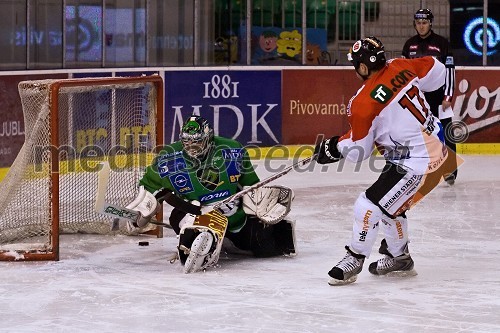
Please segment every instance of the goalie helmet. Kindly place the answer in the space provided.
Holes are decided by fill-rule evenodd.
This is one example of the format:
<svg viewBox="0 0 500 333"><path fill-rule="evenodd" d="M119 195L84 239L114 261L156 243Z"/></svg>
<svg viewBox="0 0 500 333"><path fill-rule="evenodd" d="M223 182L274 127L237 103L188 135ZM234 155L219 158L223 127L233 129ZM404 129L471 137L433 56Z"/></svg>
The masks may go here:
<svg viewBox="0 0 500 333"><path fill-rule="evenodd" d="M384 46L380 40L375 37L371 36L360 40L356 41L350 49L348 55L348 60L353 64L356 69L358 69L361 63L365 64L369 70L378 70L385 66L386 60Z"/></svg>
<svg viewBox="0 0 500 333"><path fill-rule="evenodd" d="M180 141L182 142L183 148L187 155L190 157L202 160L212 148L214 141L214 137L213 130L210 126L207 120L199 116L191 116L183 125L180 132Z"/></svg>
<svg viewBox="0 0 500 333"><path fill-rule="evenodd" d="M431 24L432 22L434 17L430 9L419 9L414 15L414 20L428 20Z"/></svg>

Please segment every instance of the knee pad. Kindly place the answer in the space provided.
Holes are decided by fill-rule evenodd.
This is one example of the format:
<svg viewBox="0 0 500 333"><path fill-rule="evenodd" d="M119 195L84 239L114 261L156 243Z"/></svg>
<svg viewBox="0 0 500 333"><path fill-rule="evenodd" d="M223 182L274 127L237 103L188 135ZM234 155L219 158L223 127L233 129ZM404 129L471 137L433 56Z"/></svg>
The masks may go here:
<svg viewBox="0 0 500 333"><path fill-rule="evenodd" d="M385 216L377 205L376 205L368 199L363 191L359 196L354 205L354 219L353 230L350 248L356 253L364 255L368 257L370 254L378 233L379 221Z"/></svg>

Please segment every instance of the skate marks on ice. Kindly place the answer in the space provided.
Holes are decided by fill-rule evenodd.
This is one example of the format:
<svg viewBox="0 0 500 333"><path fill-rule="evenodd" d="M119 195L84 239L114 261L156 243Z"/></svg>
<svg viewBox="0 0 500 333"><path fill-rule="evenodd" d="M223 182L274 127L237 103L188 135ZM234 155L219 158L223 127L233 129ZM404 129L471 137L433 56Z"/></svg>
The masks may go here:
<svg viewBox="0 0 500 333"><path fill-rule="evenodd" d="M498 241L500 234L500 211L496 198L500 192L500 176L497 170L500 158L479 157L466 160L453 187L443 184L409 212L410 250L418 275L410 278L374 276L368 272L368 264L382 257L376 251L380 238L355 283L337 288L328 285L328 272L345 254L344 246L351 236L352 220L352 206L357 197L373 180L373 174L363 171L355 175L294 173L282 178L279 184L295 188L295 199L290 216L297 221L298 256L260 259L224 254L215 268L192 274L184 274L179 262L170 265L169 260L174 253L178 241L169 229L163 239L148 238L149 246L138 246L141 237L107 237L86 235L66 235L61 238L61 260L57 262L0 262L2 282L0 286L0 319L2 332L130 332L330 332L338 330L344 332L500 332L500 292L500 248Z"/></svg>

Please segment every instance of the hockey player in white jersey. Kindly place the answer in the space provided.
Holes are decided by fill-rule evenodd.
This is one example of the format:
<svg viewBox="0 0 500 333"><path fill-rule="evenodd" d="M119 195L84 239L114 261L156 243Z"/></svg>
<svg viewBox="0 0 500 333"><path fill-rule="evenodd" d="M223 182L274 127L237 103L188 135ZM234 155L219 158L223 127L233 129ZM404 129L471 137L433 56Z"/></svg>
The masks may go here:
<svg viewBox="0 0 500 333"><path fill-rule="evenodd" d="M375 275L383 275L395 272L414 275L414 263L410 255L408 245L408 223L405 213L419 198L418 192L426 177L440 168L447 156L442 125L429 111L423 92L436 90L444 84L445 74L445 66L433 57L426 57L415 59L394 59L386 61L384 47L381 41L375 37L368 37L354 43L348 54L348 59L353 65L357 76L363 81L363 85L351 99L347 108L350 130L342 136L335 136L316 145L317 162L323 164L336 162L343 158L355 163L370 158L375 148L385 157L386 165L376 182L360 195L354 205L354 220L352 236L345 257L329 271L331 285L353 283L361 271L365 260L370 254L380 227L385 235L379 250L385 257L369 264L369 272Z"/></svg>

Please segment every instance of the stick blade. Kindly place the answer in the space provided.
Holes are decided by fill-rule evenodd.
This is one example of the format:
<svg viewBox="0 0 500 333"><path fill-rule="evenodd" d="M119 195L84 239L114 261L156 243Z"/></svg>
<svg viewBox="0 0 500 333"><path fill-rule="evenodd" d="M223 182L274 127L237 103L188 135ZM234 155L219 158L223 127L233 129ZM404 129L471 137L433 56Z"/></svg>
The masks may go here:
<svg viewBox="0 0 500 333"><path fill-rule="evenodd" d="M111 170L108 161L100 162L100 169L98 172L98 184L96 192L95 209L96 212L100 212L104 211L105 199L107 189Z"/></svg>

